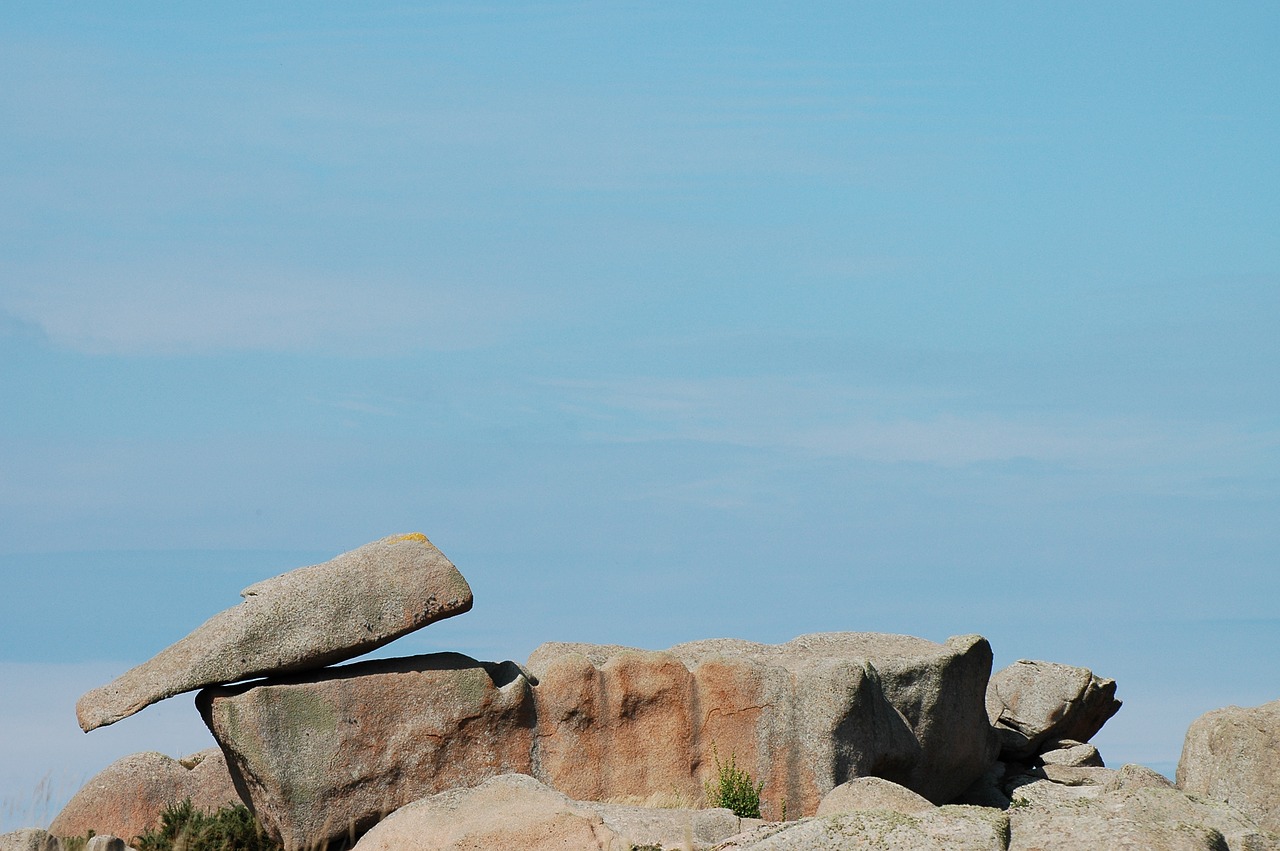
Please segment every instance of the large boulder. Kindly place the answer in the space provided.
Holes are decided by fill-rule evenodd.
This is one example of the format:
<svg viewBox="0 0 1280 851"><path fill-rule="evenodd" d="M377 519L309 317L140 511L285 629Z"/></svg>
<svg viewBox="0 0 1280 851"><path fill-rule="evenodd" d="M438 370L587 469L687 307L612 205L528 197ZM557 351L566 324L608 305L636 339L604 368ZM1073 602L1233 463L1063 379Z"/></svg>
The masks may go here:
<svg viewBox="0 0 1280 851"><path fill-rule="evenodd" d="M827 791L856 776L879 776L901 784L936 802L945 802L965 789L993 763L996 747L983 702L992 656L986 640L976 636L953 638L943 645L912 637L861 633L832 633L803 636L780 646L728 639L691 642L660 653L615 646L555 643L540 646L527 663L537 681L538 751L537 776L575 798L593 800L670 791L695 798L716 775L718 762L733 761L763 783L762 809L767 817L779 818L784 804L792 815L812 814Z"/></svg>
<svg viewBox="0 0 1280 851"><path fill-rule="evenodd" d="M1280 699L1254 708L1229 707L1209 712L1194 721L1187 733L1177 771L1177 785L1189 793L1228 803L1255 819L1262 827L1280 834Z"/></svg>
<svg viewBox="0 0 1280 851"><path fill-rule="evenodd" d="M263 676L318 668L358 656L435 621L467 611L472 605L472 591L455 566L421 534L415 533L384 538L317 565L301 568L250 586L240 593L244 602L213 617L195 631L107 685L82 695L76 707L80 726L87 731L111 724L167 697L208 686Z"/></svg>
<svg viewBox="0 0 1280 851"><path fill-rule="evenodd" d="M91 830L98 834L109 834L130 840L159 825L161 815L166 808L189 798L196 808L210 812L243 802L233 784L224 755L215 747L178 760L157 752L143 752L121 758L90 779L72 798L50 824L49 832L58 837L83 837Z"/></svg>
<svg viewBox="0 0 1280 851"><path fill-rule="evenodd" d="M800 821L769 825L733 838L717 847L725 851L861 851L866 848L884 851L1006 851L1009 832L1009 818L1004 812L993 808L965 806L943 806L918 814L905 814L889 810L862 810L834 816L807 818Z"/></svg>
<svg viewBox="0 0 1280 851"><path fill-rule="evenodd" d="M600 816L529 776L514 774L494 777L473 788L452 789L409 804L396 811L363 836L354 847L359 851L477 851L483 849L519 849L523 851L611 851L628 847Z"/></svg>
<svg viewBox="0 0 1280 851"><path fill-rule="evenodd" d="M1097 678L1089 669L1042 661L1020 660L991 676L987 692L987 711L1000 739L1002 760L1027 759L1036 756L1046 743L1064 740L1086 743L1121 708L1121 702L1115 699L1115 680Z"/></svg>
<svg viewBox="0 0 1280 851"><path fill-rule="evenodd" d="M534 707L529 682L515 663L482 663L459 654L441 653L398 659L372 661L254 683L205 689L197 697L197 707L227 756L234 781L267 831L290 849L314 846L363 832L394 809L442 790L474 785L499 773L532 773Z"/></svg>

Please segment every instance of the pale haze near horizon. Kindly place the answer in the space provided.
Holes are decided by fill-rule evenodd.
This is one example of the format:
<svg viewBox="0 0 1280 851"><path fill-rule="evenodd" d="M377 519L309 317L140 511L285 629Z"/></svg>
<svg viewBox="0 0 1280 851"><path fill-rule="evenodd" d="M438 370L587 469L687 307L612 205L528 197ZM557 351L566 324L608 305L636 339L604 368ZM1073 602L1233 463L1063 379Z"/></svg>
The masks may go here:
<svg viewBox="0 0 1280 851"><path fill-rule="evenodd" d="M988 637L999 667L1023 657L1083 665L1117 681L1125 706L1096 739L1109 765L1138 761L1171 773L1188 723L1204 710L1280 698L1280 393L1280 168L1280 11L1268 4L987 5L541 4L473 6L9 4L0 11L0 560L6 587L0 611L0 829L36 823L113 758L144 749L180 755L212 744L187 695L85 736L75 724L74 699L196 628L252 582L398 532L425 531L476 589L476 609L388 646L380 656L449 650L521 661L545 639L658 647L719 635L774 642L826 629Z"/></svg>

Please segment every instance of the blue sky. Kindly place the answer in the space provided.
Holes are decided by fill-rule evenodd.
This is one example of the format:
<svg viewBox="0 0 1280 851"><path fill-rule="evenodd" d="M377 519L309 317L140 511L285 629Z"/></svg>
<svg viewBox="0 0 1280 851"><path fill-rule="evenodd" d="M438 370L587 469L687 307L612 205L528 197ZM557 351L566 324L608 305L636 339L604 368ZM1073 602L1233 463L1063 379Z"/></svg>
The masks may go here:
<svg viewBox="0 0 1280 851"><path fill-rule="evenodd" d="M770 642L821 629L988 636L1001 666L1023 657L1085 665L1117 679L1125 707L1097 739L1108 761L1173 766L1187 724L1203 710L1280 698L1280 333L1280 101L1279 12L1272 4L621 4L11 4L0 10L0 572L0 797L5 828L35 818L45 775L50 807L115 757L145 748L188 753L210 742L186 696L85 737L74 724L74 698L187 633L254 581L400 531L422 530L458 564L477 592L474 611L386 647L384 655L455 649L485 658L523 658L542 640L586 640L654 647L723 634Z"/></svg>

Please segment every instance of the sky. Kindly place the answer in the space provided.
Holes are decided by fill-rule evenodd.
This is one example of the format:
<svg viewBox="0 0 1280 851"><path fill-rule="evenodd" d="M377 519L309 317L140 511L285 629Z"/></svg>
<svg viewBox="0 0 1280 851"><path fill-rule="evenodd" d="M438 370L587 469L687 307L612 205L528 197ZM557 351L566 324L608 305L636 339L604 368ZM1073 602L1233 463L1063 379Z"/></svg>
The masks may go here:
<svg viewBox="0 0 1280 851"><path fill-rule="evenodd" d="M1116 681L1124 707L1095 739L1110 766L1135 761L1172 773L1189 722L1211 708L1280 698L1280 98L1280 7L1269 3L344 3L19 2L0 6L0 741L0 830L46 822L79 785L119 756L147 749L179 756L213 745L187 694L85 736L75 723L74 701L236 603L241 587L394 533L424 531L472 583L475 609L386 646L379 656L455 650L483 659L522 661L543 640L606 642L653 648L722 635L773 643L828 630L987 636L998 668L1024 657L1084 666Z"/></svg>

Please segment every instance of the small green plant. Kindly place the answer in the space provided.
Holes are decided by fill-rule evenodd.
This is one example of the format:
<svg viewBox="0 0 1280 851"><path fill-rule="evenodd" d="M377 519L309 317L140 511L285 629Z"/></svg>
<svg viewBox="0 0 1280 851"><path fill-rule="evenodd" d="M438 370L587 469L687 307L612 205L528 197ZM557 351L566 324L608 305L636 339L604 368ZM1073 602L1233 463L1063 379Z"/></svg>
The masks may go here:
<svg viewBox="0 0 1280 851"><path fill-rule="evenodd" d="M713 743L713 756L715 760L717 772L717 779L706 783L705 789L708 802L712 807L721 807L729 809L741 818L760 818L760 796L764 782L753 783L750 774L745 770L736 768L736 754L732 753L728 762L722 763Z"/></svg>
<svg viewBox="0 0 1280 851"><path fill-rule="evenodd" d="M243 805L222 808L211 813L197 809L189 798L164 809L159 827L136 838L133 845L138 851L278 851L281 846L266 836L250 811Z"/></svg>

